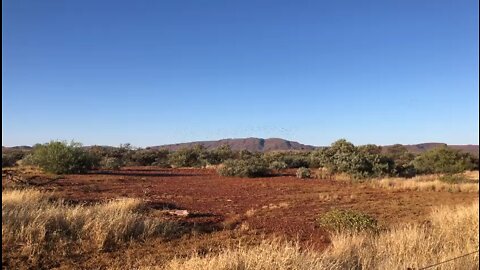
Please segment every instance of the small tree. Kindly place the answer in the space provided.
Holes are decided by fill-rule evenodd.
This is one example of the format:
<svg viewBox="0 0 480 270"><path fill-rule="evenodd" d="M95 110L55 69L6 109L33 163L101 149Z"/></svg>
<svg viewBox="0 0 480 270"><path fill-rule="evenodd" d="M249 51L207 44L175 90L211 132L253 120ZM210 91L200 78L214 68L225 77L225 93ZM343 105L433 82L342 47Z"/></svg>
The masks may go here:
<svg viewBox="0 0 480 270"><path fill-rule="evenodd" d="M83 149L81 144L72 141L69 145L68 143L59 141L52 141L42 145L37 145L34 149L31 158L31 162L36 165L37 165L46 171L58 174L79 173L83 173L93 168L98 161L88 152Z"/></svg>

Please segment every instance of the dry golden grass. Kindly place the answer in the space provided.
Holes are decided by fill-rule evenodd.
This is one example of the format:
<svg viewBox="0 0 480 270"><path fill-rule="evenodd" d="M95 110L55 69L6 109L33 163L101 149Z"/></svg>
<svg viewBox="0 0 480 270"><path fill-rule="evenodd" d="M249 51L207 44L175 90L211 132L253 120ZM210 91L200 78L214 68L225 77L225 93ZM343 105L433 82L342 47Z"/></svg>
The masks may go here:
<svg viewBox="0 0 480 270"><path fill-rule="evenodd" d="M12 190L2 191L2 259L11 256L24 256L28 258L32 266L37 265L38 261L53 254L65 256L82 253L88 250L109 250L120 244L133 240L141 240L153 235L166 235L175 231L176 227L171 223L154 218L149 218L145 212L142 201L138 199L126 198L89 206L83 205L69 205L60 200L53 200L52 194L35 190L29 189L25 190Z"/></svg>
<svg viewBox="0 0 480 270"><path fill-rule="evenodd" d="M439 180L442 175L427 175L417 176L409 179L401 178L392 178L376 179L366 182L371 186L396 190L411 190L434 191L463 192L479 192L478 171L471 171L463 173L464 177L469 180L468 182L453 184L443 182Z"/></svg>
<svg viewBox="0 0 480 270"><path fill-rule="evenodd" d="M464 175L467 179L479 181L479 172L478 170L476 171L468 171L464 172Z"/></svg>
<svg viewBox="0 0 480 270"><path fill-rule="evenodd" d="M277 240L263 241L260 245L252 247L240 245L235 248L227 249L217 254L208 254L204 256L194 255L188 258L178 258L171 261L166 266L144 266L139 269L166 269L170 270L187 269L191 270L228 269L360 269L406 269L410 267L416 269L447 260L469 252L478 250L479 242L479 230L478 201L474 204L468 206L446 207L436 208L430 216L430 222L426 224L408 225L396 227L378 234L336 234L332 236L332 244L325 252L321 253L300 249L298 245ZM478 253L443 264L436 269L479 269Z"/></svg>
<svg viewBox="0 0 480 270"><path fill-rule="evenodd" d="M430 181L425 182L407 179L397 179L391 178L389 179L373 180L368 184L375 187L377 187L398 190L411 190L434 191L462 192L479 192L479 183L467 183L451 184L443 182L438 180Z"/></svg>

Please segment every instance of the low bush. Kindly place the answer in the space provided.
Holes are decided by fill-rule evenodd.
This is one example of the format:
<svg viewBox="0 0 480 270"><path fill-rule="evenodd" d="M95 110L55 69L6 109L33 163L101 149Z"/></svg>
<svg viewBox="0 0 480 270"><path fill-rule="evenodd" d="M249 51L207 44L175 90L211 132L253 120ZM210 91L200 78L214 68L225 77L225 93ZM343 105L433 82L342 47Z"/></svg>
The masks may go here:
<svg viewBox="0 0 480 270"><path fill-rule="evenodd" d="M314 174L314 177L318 179L332 179L334 176L334 174L328 169L324 167L321 167L317 169Z"/></svg>
<svg viewBox="0 0 480 270"><path fill-rule="evenodd" d="M21 160L26 155L26 151L12 150L11 151L7 151L3 152L2 150L2 167L12 167L16 165L17 161Z"/></svg>
<svg viewBox="0 0 480 270"><path fill-rule="evenodd" d="M284 169L288 168L287 167L287 164L285 162L281 161L274 161L270 163L269 167L271 170L275 170L278 171Z"/></svg>
<svg viewBox="0 0 480 270"><path fill-rule="evenodd" d="M236 160L230 159L225 162L219 167L217 171L220 175L225 176L248 177L250 178L257 177L267 176L270 171L268 167L266 162L262 159L258 158L251 158L247 160Z"/></svg>
<svg viewBox="0 0 480 270"><path fill-rule="evenodd" d="M168 163L176 167L200 167L205 165L206 161L201 158L205 155L205 149L201 146L196 146L192 148L183 148L176 151L172 152L168 155Z"/></svg>
<svg viewBox="0 0 480 270"><path fill-rule="evenodd" d="M310 169L302 167L300 168L298 168L296 172L296 177L302 179L309 178L311 177L311 173Z"/></svg>
<svg viewBox="0 0 480 270"><path fill-rule="evenodd" d="M124 165L122 160L120 158L114 157L104 157L100 162L100 166L102 169L113 170L117 170L119 169Z"/></svg>
<svg viewBox="0 0 480 270"><path fill-rule="evenodd" d="M471 155L467 153L463 153L458 150L452 149L445 147L440 147L428 151L423 153L418 156L413 160L413 164L417 172L422 174L445 173L452 174L474 169L478 167L476 158Z"/></svg>
<svg viewBox="0 0 480 270"><path fill-rule="evenodd" d="M156 160L158 156L157 155L157 151L153 150L147 150L141 149L143 150L138 150L134 152L131 156L131 161L134 165L143 166L149 166L153 164Z"/></svg>
<svg viewBox="0 0 480 270"><path fill-rule="evenodd" d="M48 172L58 174L79 173L83 173L93 168L97 165L98 161L94 156L82 148L81 144L73 142L69 143L58 141L52 141L42 145L38 145L34 147L32 154L29 158L29 162L38 166Z"/></svg>
<svg viewBox="0 0 480 270"><path fill-rule="evenodd" d="M340 232L357 233L363 231L377 232L379 228L377 224L377 220L369 215L351 210L342 210L336 209L328 212L320 217L317 221L320 226L338 233Z"/></svg>
<svg viewBox="0 0 480 270"><path fill-rule="evenodd" d="M216 165L220 164L229 159L231 159L234 157L234 153L231 149L229 145L221 145L221 146L209 151L205 151L201 157L207 161L205 162L209 165Z"/></svg>

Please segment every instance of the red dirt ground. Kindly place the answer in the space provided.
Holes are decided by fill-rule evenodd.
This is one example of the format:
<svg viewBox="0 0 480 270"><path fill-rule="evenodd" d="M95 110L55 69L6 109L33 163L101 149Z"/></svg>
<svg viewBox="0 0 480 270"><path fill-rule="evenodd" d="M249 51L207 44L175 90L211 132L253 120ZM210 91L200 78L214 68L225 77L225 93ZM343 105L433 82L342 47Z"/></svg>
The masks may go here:
<svg viewBox="0 0 480 270"><path fill-rule="evenodd" d="M187 209L193 216L181 219L186 223L202 225L213 228L241 228L267 234L276 234L324 248L328 241L325 231L315 226L315 218L332 208L345 208L358 210L375 216L383 226L405 222L421 222L427 217L431 206L459 204L473 201L478 197L478 193L463 193L408 191L395 191L369 187L364 184L354 184L347 182L328 180L304 180L295 178L292 171L287 172L282 176L249 179L218 176L213 169L163 169L148 167L129 167L122 170L102 173L98 172L82 175L70 175L46 186L45 189L54 190L58 196L74 201L91 202L120 197L142 197L154 208Z"/></svg>

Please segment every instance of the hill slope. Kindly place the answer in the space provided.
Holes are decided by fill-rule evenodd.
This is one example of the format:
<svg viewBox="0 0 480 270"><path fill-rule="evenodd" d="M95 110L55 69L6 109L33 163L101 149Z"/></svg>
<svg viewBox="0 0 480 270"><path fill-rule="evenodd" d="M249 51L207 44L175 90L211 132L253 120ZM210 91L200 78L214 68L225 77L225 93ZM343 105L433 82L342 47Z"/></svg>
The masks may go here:
<svg viewBox="0 0 480 270"><path fill-rule="evenodd" d="M293 150L306 151L315 149L316 147L309 145L305 145L297 142L276 138L263 139L261 138L241 138L237 139L225 139L214 141L203 141L184 143L165 145L149 147L153 149L163 148L171 150L177 150L181 148L188 147L186 148L192 147L196 145L201 145L208 149L213 149L223 145L229 145L232 150L246 150L254 152L282 151L289 151Z"/></svg>

